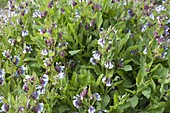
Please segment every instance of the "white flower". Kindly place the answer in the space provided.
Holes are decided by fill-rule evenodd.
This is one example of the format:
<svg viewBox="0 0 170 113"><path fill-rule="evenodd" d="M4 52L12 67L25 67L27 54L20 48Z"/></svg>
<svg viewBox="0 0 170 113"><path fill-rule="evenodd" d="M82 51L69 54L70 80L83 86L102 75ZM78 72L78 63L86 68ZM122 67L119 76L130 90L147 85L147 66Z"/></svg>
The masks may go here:
<svg viewBox="0 0 170 113"><path fill-rule="evenodd" d="M100 60L101 56L101 55L98 51L94 51L92 52L93 54L94 59L99 60Z"/></svg>
<svg viewBox="0 0 170 113"><path fill-rule="evenodd" d="M150 17L153 21L155 18L153 14L150 14Z"/></svg>
<svg viewBox="0 0 170 113"><path fill-rule="evenodd" d="M103 65L107 68L110 69L112 69L114 66L111 61L106 61L107 62Z"/></svg>
<svg viewBox="0 0 170 113"><path fill-rule="evenodd" d="M160 5L155 8L158 13L162 12L160 11L165 11L166 10L165 6L161 5Z"/></svg>
<svg viewBox="0 0 170 113"><path fill-rule="evenodd" d="M28 46L24 46L23 54L24 52L24 54L28 52L29 53L31 53L32 49L33 50L31 46L32 45L26 45Z"/></svg>
<svg viewBox="0 0 170 113"><path fill-rule="evenodd" d="M61 72L57 75L59 79L63 79L65 75L65 73L63 72Z"/></svg>
<svg viewBox="0 0 170 113"><path fill-rule="evenodd" d="M23 38L24 37L28 35L28 30L23 30L22 33Z"/></svg>
<svg viewBox="0 0 170 113"><path fill-rule="evenodd" d="M46 86L48 82L48 75L44 74L40 79L40 83L43 87L47 87Z"/></svg>
<svg viewBox="0 0 170 113"><path fill-rule="evenodd" d="M41 17L41 12L39 10L35 10L32 16L34 18Z"/></svg>
<svg viewBox="0 0 170 113"><path fill-rule="evenodd" d="M0 97L0 103L2 103L2 99L5 97L1 96Z"/></svg>
<svg viewBox="0 0 170 113"><path fill-rule="evenodd" d="M90 62L93 64L91 65L96 65L96 60L95 59L91 57L90 60Z"/></svg>
<svg viewBox="0 0 170 113"><path fill-rule="evenodd" d="M88 113L95 113L96 110L95 109L93 106L90 106L89 110L88 108Z"/></svg>
<svg viewBox="0 0 170 113"><path fill-rule="evenodd" d="M146 47L143 51L144 54L147 54L147 49Z"/></svg>
<svg viewBox="0 0 170 113"><path fill-rule="evenodd" d="M105 44L105 39L104 38L100 38L98 41L98 44L103 48Z"/></svg>
<svg viewBox="0 0 170 113"><path fill-rule="evenodd" d="M47 49L43 49L41 53L41 54L45 56L48 55L48 50Z"/></svg>
<svg viewBox="0 0 170 113"><path fill-rule="evenodd" d="M77 95L72 98L76 100L73 100L73 105L77 108L79 108L81 104L80 96L78 95Z"/></svg>

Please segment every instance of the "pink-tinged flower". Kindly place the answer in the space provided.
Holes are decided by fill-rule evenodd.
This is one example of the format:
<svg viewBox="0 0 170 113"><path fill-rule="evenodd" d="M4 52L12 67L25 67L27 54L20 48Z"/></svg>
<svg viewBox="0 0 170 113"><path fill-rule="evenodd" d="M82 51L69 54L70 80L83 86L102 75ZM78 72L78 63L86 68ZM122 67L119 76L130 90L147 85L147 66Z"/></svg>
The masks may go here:
<svg viewBox="0 0 170 113"><path fill-rule="evenodd" d="M100 38L98 41L98 44L103 48L105 44L105 39L104 38Z"/></svg>
<svg viewBox="0 0 170 113"><path fill-rule="evenodd" d="M41 11L41 16L39 17L43 18L47 15L47 11L43 11L42 13Z"/></svg>
<svg viewBox="0 0 170 113"><path fill-rule="evenodd" d="M2 111L4 112L8 112L9 110L9 105L5 104L3 104L1 108Z"/></svg>
<svg viewBox="0 0 170 113"><path fill-rule="evenodd" d="M77 108L79 108L80 107L82 103L79 95L77 95L73 97L74 101L73 99L73 105Z"/></svg>
<svg viewBox="0 0 170 113"><path fill-rule="evenodd" d="M105 68L109 69L113 69L114 67L113 63L110 61L106 61L105 65L104 63Z"/></svg>
<svg viewBox="0 0 170 113"><path fill-rule="evenodd" d="M83 100L83 98L87 95L88 91L88 88L86 88L81 92L80 97L80 99Z"/></svg>
<svg viewBox="0 0 170 113"><path fill-rule="evenodd" d="M47 30L45 29L40 28L38 31L41 33L39 34L45 34Z"/></svg>
<svg viewBox="0 0 170 113"><path fill-rule="evenodd" d="M88 108L88 113L95 113L96 110L95 109L93 106L90 106L89 110Z"/></svg>
<svg viewBox="0 0 170 113"><path fill-rule="evenodd" d="M48 7L48 8L52 8L52 7L54 3L54 1L53 0L49 2Z"/></svg>

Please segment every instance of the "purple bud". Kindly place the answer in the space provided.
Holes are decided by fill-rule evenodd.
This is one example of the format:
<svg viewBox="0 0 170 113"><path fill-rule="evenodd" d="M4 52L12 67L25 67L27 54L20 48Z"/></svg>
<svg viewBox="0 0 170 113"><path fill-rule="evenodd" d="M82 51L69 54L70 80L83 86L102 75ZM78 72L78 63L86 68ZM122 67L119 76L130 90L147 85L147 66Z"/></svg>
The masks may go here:
<svg viewBox="0 0 170 113"><path fill-rule="evenodd" d="M84 89L80 95L80 99L83 100L83 98L87 95L88 91L87 87L86 89Z"/></svg>
<svg viewBox="0 0 170 113"><path fill-rule="evenodd" d="M78 3L73 0L72 3L73 6L76 6L77 4Z"/></svg>
<svg viewBox="0 0 170 113"><path fill-rule="evenodd" d="M61 8L61 13L64 14L65 13L65 9L63 8Z"/></svg>
<svg viewBox="0 0 170 113"><path fill-rule="evenodd" d="M52 8L53 4L54 4L53 0L50 2L49 1L48 8Z"/></svg>
<svg viewBox="0 0 170 113"><path fill-rule="evenodd" d="M41 12L41 18L45 17L47 15L47 11L43 11L45 12Z"/></svg>
<svg viewBox="0 0 170 113"><path fill-rule="evenodd" d="M58 35L61 40L62 38L62 32L59 32Z"/></svg>
<svg viewBox="0 0 170 113"><path fill-rule="evenodd" d="M88 30L89 28L89 24L86 24L85 26L85 30Z"/></svg>
<svg viewBox="0 0 170 113"><path fill-rule="evenodd" d="M3 110L1 111L8 112L9 110L9 105L5 104L3 104L1 108Z"/></svg>
<svg viewBox="0 0 170 113"><path fill-rule="evenodd" d="M91 20L90 22L90 26L93 26L95 24L95 20Z"/></svg>
<svg viewBox="0 0 170 113"><path fill-rule="evenodd" d="M144 9L147 10L149 9L149 6L148 5L144 5Z"/></svg>
<svg viewBox="0 0 170 113"><path fill-rule="evenodd" d="M24 84L22 89L26 92L28 92L29 88L27 84Z"/></svg>
<svg viewBox="0 0 170 113"><path fill-rule="evenodd" d="M88 3L88 5L92 4L92 0L89 0Z"/></svg>
<svg viewBox="0 0 170 113"><path fill-rule="evenodd" d="M24 107L22 106L20 106L19 109L20 112L24 111Z"/></svg>

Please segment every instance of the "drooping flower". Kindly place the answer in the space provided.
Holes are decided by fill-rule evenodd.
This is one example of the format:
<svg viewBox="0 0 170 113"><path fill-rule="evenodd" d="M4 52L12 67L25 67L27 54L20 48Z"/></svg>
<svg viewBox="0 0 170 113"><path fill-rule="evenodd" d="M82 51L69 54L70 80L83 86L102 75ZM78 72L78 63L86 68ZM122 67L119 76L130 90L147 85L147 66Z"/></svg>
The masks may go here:
<svg viewBox="0 0 170 113"><path fill-rule="evenodd" d="M101 99L100 95L98 94L100 93L94 93L91 98L92 99L97 99L95 100L100 101Z"/></svg>
<svg viewBox="0 0 170 113"><path fill-rule="evenodd" d="M100 60L101 56L101 53L98 51L94 51L92 52L93 54L94 59L99 60Z"/></svg>
<svg viewBox="0 0 170 113"><path fill-rule="evenodd" d="M1 96L0 97L0 105L2 103L2 99L5 97Z"/></svg>
<svg viewBox="0 0 170 113"><path fill-rule="evenodd" d="M39 99L39 95L38 92L33 92L31 95L31 97L35 100Z"/></svg>
<svg viewBox="0 0 170 113"><path fill-rule="evenodd" d="M35 10L32 16L34 18L41 17L41 12L39 10Z"/></svg>
<svg viewBox="0 0 170 113"><path fill-rule="evenodd" d="M110 78L106 78L106 77L105 75L102 79L102 82L106 84L106 86L111 86L112 85L111 80Z"/></svg>
<svg viewBox="0 0 170 113"><path fill-rule="evenodd" d="M44 74L40 79L40 83L43 87L47 87L46 86L48 82L48 75Z"/></svg>
<svg viewBox="0 0 170 113"><path fill-rule="evenodd" d="M65 66L60 66L61 62L60 63L56 62L55 70L60 73L60 72L64 71Z"/></svg>
<svg viewBox="0 0 170 113"><path fill-rule="evenodd" d="M22 37L28 36L28 30L23 30L22 33Z"/></svg>
<svg viewBox="0 0 170 113"><path fill-rule="evenodd" d="M16 40L11 38L9 38L8 41L8 43L12 45L13 47L16 43Z"/></svg>
<svg viewBox="0 0 170 113"><path fill-rule="evenodd" d="M90 60L90 62L93 64L91 65L96 65L97 64L95 59L91 57Z"/></svg>
<svg viewBox="0 0 170 113"><path fill-rule="evenodd" d="M105 65L104 63L105 68L109 69L113 69L114 66L112 62L110 61L106 61Z"/></svg>
<svg viewBox="0 0 170 113"><path fill-rule="evenodd" d="M147 49L146 47L143 51L144 54L147 54Z"/></svg>
<svg viewBox="0 0 170 113"><path fill-rule="evenodd" d="M18 65L20 59L18 55L17 57L16 54L12 59L12 61L14 65Z"/></svg>
<svg viewBox="0 0 170 113"><path fill-rule="evenodd" d="M166 10L165 6L161 5L160 5L155 8L158 13L162 12L160 11L165 11Z"/></svg>
<svg viewBox="0 0 170 113"><path fill-rule="evenodd" d="M1 108L2 111L4 112L8 112L9 110L9 105L5 104L3 104Z"/></svg>
<svg viewBox="0 0 170 113"><path fill-rule="evenodd" d="M41 52L41 54L45 56L48 55L48 50L47 49L43 49Z"/></svg>
<svg viewBox="0 0 170 113"><path fill-rule="evenodd" d="M0 85L3 85L4 83L5 78L4 80L5 76L4 78L5 74L5 73L4 69L0 69Z"/></svg>
<svg viewBox="0 0 170 113"><path fill-rule="evenodd" d="M100 38L98 41L98 44L103 48L105 44L105 39L104 38Z"/></svg>
<svg viewBox="0 0 170 113"><path fill-rule="evenodd" d="M88 113L95 113L96 110L95 109L93 106L90 106L89 110L88 108Z"/></svg>
<svg viewBox="0 0 170 113"><path fill-rule="evenodd" d="M21 112L25 111L24 110L24 107L22 106L21 106L17 109Z"/></svg>
<svg viewBox="0 0 170 113"><path fill-rule="evenodd" d="M44 104L42 103L38 103L37 105L33 107L33 111L36 113L39 113L43 112L44 106Z"/></svg>
<svg viewBox="0 0 170 113"><path fill-rule="evenodd" d="M25 83L25 85L24 83L22 89L26 92L28 92L29 88L28 84Z"/></svg>
<svg viewBox="0 0 170 113"><path fill-rule="evenodd" d="M51 66L52 58L45 58L45 60L43 60L45 66Z"/></svg>
<svg viewBox="0 0 170 113"><path fill-rule="evenodd" d="M73 99L73 105L77 108L79 108L80 107L82 103L79 95L77 95L73 97L74 101Z"/></svg>
<svg viewBox="0 0 170 113"><path fill-rule="evenodd" d="M32 49L33 50L31 46L32 45L26 45L28 46L24 46L23 54L24 52L24 54L27 53L31 53Z"/></svg>
<svg viewBox="0 0 170 113"><path fill-rule="evenodd" d="M38 94L40 95L45 94L45 90L46 91L44 87L41 85L36 85L36 89Z"/></svg>
<svg viewBox="0 0 170 113"><path fill-rule="evenodd" d="M2 53L2 55L6 58L11 58L11 54L9 50L4 50Z"/></svg>
<svg viewBox="0 0 170 113"><path fill-rule="evenodd" d="M16 75L18 76L22 74L24 75L26 70L26 67L22 65L23 66L19 66L21 67L17 70Z"/></svg>

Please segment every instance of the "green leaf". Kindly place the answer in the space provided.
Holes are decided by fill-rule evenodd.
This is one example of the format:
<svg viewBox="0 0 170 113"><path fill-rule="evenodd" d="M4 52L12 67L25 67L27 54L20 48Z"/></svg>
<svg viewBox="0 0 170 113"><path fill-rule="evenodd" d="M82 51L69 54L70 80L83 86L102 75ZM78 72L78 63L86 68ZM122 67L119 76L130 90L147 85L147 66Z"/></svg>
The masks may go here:
<svg viewBox="0 0 170 113"><path fill-rule="evenodd" d="M103 109L107 106L110 101L110 99L109 95L104 95L100 98L102 98L101 103L101 105Z"/></svg>
<svg viewBox="0 0 170 113"><path fill-rule="evenodd" d="M129 101L131 104L131 105L133 108L137 106L136 105L138 104L138 98L135 94Z"/></svg>
<svg viewBox="0 0 170 113"><path fill-rule="evenodd" d="M98 12L96 17L96 21L95 21L97 25L97 29L99 30L101 26L103 21L102 17L102 13L100 12Z"/></svg>
<svg viewBox="0 0 170 113"><path fill-rule="evenodd" d="M71 51L68 51L71 55L72 56L78 53L79 52L81 51L79 50L75 50Z"/></svg>
<svg viewBox="0 0 170 113"><path fill-rule="evenodd" d="M150 98L150 96L151 90L145 90L141 92L143 93L142 94L148 99Z"/></svg>
<svg viewBox="0 0 170 113"><path fill-rule="evenodd" d="M131 71L132 70L132 66L130 65L126 65L123 69L126 71Z"/></svg>
<svg viewBox="0 0 170 113"><path fill-rule="evenodd" d="M123 40L122 38L118 46L118 50L117 53L121 52L120 51L126 43L128 40L130 36L130 33L129 33L124 36L126 37L123 37Z"/></svg>

